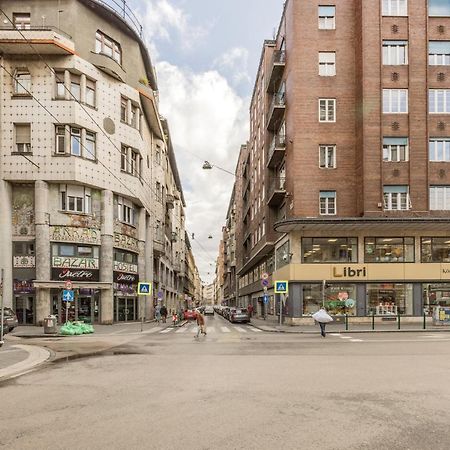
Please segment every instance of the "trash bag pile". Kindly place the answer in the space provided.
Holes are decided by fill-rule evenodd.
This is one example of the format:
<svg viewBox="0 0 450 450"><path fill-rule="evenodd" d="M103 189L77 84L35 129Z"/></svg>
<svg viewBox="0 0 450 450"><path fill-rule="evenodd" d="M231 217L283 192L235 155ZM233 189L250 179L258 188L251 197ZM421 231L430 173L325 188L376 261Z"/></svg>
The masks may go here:
<svg viewBox="0 0 450 450"><path fill-rule="evenodd" d="M69 336L86 334L90 334L94 333L94 328L91 324L86 324L83 322L76 321L74 322L67 322L61 326L60 331L61 335Z"/></svg>

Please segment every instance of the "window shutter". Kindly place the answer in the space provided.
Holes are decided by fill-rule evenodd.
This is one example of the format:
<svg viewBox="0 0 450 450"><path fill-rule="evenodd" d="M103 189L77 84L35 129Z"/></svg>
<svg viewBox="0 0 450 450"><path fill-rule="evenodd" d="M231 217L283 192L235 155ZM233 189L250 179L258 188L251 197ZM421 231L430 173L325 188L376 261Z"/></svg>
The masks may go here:
<svg viewBox="0 0 450 450"><path fill-rule="evenodd" d="M16 143L31 143L31 125L29 124L15 124L16 134Z"/></svg>

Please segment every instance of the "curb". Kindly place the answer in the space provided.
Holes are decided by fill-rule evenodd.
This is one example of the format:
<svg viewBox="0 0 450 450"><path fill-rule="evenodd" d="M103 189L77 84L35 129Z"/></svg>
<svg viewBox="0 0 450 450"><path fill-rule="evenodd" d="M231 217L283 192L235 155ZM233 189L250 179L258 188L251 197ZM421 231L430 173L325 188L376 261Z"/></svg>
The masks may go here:
<svg viewBox="0 0 450 450"><path fill-rule="evenodd" d="M24 345L17 344L17 345L12 346L23 350L28 353L28 357L24 360L10 366L4 369L0 369L0 383L5 381L28 373L50 360L52 356L52 352L48 349L43 347Z"/></svg>

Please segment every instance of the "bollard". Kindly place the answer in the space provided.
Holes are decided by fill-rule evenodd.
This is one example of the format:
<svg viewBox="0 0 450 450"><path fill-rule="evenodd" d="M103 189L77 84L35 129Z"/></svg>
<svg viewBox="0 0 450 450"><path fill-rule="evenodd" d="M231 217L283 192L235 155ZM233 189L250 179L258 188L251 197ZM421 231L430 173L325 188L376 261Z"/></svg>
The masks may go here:
<svg viewBox="0 0 450 450"><path fill-rule="evenodd" d="M400 317L400 313L398 310L398 330L402 329L401 328Z"/></svg>
<svg viewBox="0 0 450 450"><path fill-rule="evenodd" d="M372 330L375 330L375 311L372 311Z"/></svg>
<svg viewBox="0 0 450 450"><path fill-rule="evenodd" d="M423 316L423 328L425 331L426 327L426 314L424 311Z"/></svg>
<svg viewBox="0 0 450 450"><path fill-rule="evenodd" d="M347 332L349 330L348 315L346 312L345 317L345 328Z"/></svg>

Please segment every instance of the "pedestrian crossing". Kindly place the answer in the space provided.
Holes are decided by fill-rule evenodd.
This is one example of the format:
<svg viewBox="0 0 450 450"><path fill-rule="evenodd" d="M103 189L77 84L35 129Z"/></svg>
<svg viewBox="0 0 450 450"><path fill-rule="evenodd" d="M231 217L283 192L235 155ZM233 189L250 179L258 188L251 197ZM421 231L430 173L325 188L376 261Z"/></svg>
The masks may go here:
<svg viewBox="0 0 450 450"><path fill-rule="evenodd" d="M206 330L208 335L225 334L234 333L243 334L262 333L262 330L251 326L243 327L245 326L226 325L228 326L207 326ZM153 333L162 334L166 335L171 334L196 334L198 330L197 325L193 324L189 324L182 327L176 328L170 327L163 329L153 329L148 332Z"/></svg>

